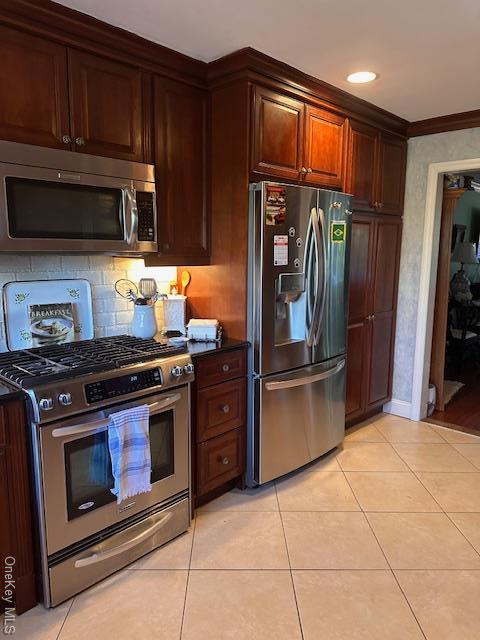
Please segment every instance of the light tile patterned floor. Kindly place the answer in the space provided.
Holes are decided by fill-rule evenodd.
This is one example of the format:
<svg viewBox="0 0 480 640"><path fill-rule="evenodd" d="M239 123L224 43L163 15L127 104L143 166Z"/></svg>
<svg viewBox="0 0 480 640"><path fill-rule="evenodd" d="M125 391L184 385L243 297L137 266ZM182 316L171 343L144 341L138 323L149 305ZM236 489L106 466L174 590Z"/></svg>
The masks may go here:
<svg viewBox="0 0 480 640"><path fill-rule="evenodd" d="M303 470L260 489L230 492L199 510L190 532L51 612L39 607L17 619L16 640L124 640L132 638L146 640L357 640L479 640L480 625L480 438L381 414L348 435L343 448Z"/></svg>

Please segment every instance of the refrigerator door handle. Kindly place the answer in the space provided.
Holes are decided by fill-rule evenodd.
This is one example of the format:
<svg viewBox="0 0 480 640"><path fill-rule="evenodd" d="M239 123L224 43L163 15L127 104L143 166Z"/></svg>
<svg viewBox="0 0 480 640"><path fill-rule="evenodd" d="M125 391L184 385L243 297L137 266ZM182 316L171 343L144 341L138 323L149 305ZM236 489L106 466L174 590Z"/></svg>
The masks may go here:
<svg viewBox="0 0 480 640"><path fill-rule="evenodd" d="M320 300L318 318L314 328L315 332L314 343L316 345L318 344L323 326L326 302L327 284L327 248L326 237L325 218L324 211L319 207L319 211L320 229L317 220L318 243L322 248L322 267L321 290L320 289L320 278L318 282L317 297Z"/></svg>
<svg viewBox="0 0 480 640"><path fill-rule="evenodd" d="M311 281L313 270L313 234L312 221L310 217L307 229L305 245L305 254L304 258L305 270L305 283L306 305L306 331L308 336L312 325L314 302L314 296L312 290L313 289Z"/></svg>
<svg viewBox="0 0 480 640"><path fill-rule="evenodd" d="M311 321L307 337L307 344L309 347L313 346L318 325L319 319L319 301L318 278L317 279L317 285L314 298L314 303ZM320 258L320 242L321 240L317 212L316 208L312 208L310 219L313 230L313 235L315 251L316 264L317 272ZM316 277L313 269L310 269L307 286L311 286L310 279Z"/></svg>
<svg viewBox="0 0 480 640"><path fill-rule="evenodd" d="M336 366L323 372L309 376L281 381L275 382L269 382L265 384L266 391L272 391L292 388L314 383L318 381L327 379L337 374L345 367L346 361L344 358L343 360L339 361Z"/></svg>

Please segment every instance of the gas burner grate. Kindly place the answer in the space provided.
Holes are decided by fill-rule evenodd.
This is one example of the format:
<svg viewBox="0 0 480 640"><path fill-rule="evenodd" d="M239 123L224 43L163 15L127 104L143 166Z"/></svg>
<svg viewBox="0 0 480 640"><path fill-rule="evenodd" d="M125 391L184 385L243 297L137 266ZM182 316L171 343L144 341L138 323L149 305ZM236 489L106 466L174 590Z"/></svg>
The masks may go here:
<svg viewBox="0 0 480 640"><path fill-rule="evenodd" d="M0 378L8 381L19 387L25 388L34 381L44 383L73 377L79 375L117 369L127 365L144 362L158 358L170 356L185 352L185 347L176 347L150 340L145 340L125 335L114 337L108 337L59 345L38 347L34 349L0 354Z"/></svg>

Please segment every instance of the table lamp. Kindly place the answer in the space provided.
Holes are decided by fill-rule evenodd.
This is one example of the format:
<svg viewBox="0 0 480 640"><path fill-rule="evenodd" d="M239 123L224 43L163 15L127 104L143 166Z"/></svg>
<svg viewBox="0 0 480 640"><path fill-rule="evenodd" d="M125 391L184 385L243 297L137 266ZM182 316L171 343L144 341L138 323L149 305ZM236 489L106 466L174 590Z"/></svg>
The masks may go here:
<svg viewBox="0 0 480 640"><path fill-rule="evenodd" d="M463 268L464 264L477 264L478 262L476 254L475 244L467 242L460 242L455 247L451 258L452 262L461 262L461 267L457 273L455 273L451 281L450 288L453 298L460 302L472 300L472 295L470 289L470 282Z"/></svg>

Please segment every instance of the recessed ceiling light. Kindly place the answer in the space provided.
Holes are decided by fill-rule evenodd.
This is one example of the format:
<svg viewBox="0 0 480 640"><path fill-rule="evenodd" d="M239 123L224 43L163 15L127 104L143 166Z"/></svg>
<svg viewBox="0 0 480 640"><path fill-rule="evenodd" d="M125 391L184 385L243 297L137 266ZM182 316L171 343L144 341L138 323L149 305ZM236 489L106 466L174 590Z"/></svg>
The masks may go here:
<svg viewBox="0 0 480 640"><path fill-rule="evenodd" d="M376 79L377 75L376 73L369 71L359 71L350 74L346 77L348 82L357 84L363 83L367 83L371 82Z"/></svg>

